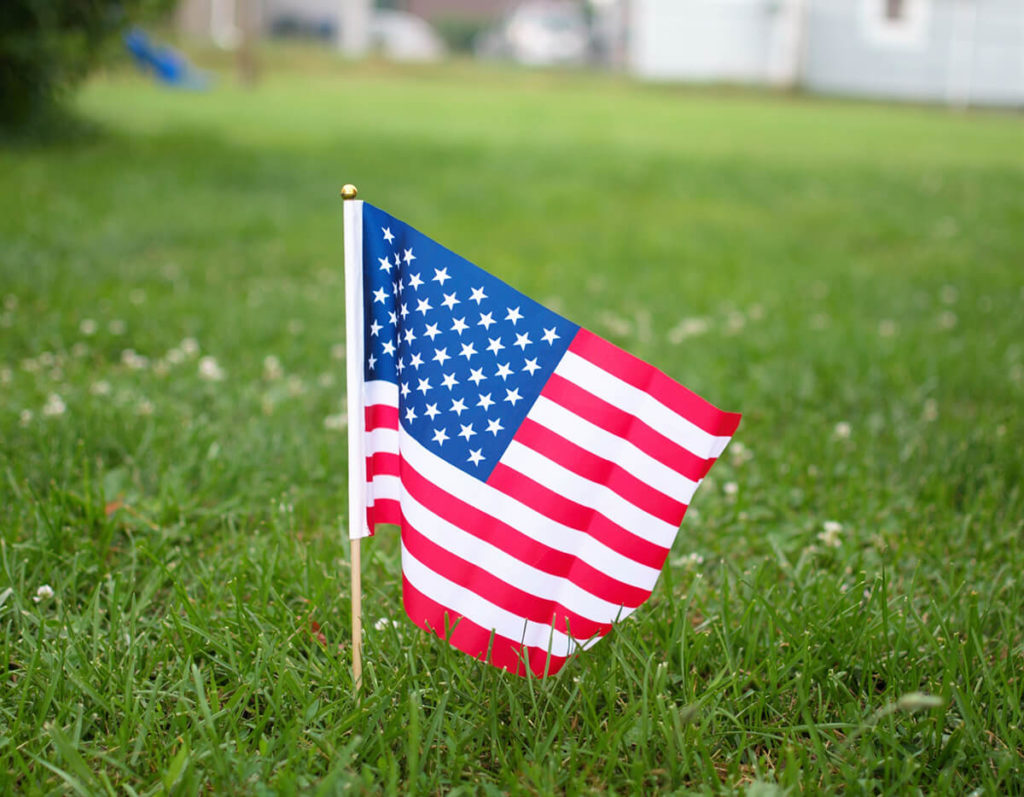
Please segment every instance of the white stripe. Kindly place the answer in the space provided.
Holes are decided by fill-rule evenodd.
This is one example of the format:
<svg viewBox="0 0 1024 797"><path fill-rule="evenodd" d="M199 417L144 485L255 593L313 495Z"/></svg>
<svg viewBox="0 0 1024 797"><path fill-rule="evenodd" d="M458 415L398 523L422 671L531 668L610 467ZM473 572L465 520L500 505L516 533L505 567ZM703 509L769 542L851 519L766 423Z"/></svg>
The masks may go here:
<svg viewBox="0 0 1024 797"><path fill-rule="evenodd" d="M587 534L555 522L532 509L453 466L423 447L403 429L400 438L402 456L418 472L431 480L435 486L514 528L529 537L553 549L575 556L596 569L626 584L652 591L661 570L644 565L613 550Z"/></svg>
<svg viewBox="0 0 1024 797"><path fill-rule="evenodd" d="M610 602L593 595L567 579L549 574L528 565L494 545L462 530L426 507L409 494L402 497L402 512L417 531L447 551L500 578L503 582L539 598L557 602L572 612L597 622L613 622L630 614L633 610Z"/></svg>
<svg viewBox="0 0 1024 797"><path fill-rule="evenodd" d="M526 417L532 420L596 455L612 462L664 494L685 504L689 503L699 484L653 458L625 438L617 436L581 417L544 396L540 396Z"/></svg>
<svg viewBox="0 0 1024 797"><path fill-rule="evenodd" d="M366 407L374 405L382 404L398 408L399 404L398 387L396 383L385 380L372 380L364 383L363 388L364 403Z"/></svg>
<svg viewBox="0 0 1024 797"><path fill-rule="evenodd" d="M648 393L629 384L570 351L566 351L554 372L616 407L624 408L628 413L637 417L660 433L703 458L717 457L729 442L731 436L718 436L710 434L659 401Z"/></svg>
<svg viewBox="0 0 1024 797"><path fill-rule="evenodd" d="M399 434L397 430L384 427L380 427L366 434L366 455L371 456L377 453L389 453L398 454L400 445Z"/></svg>
<svg viewBox="0 0 1024 797"><path fill-rule="evenodd" d="M417 560L403 545L402 550L402 566L404 575L416 589L433 600L483 628L493 630L496 634L528 646L548 651L552 656L567 657L576 650L588 648L600 638L595 638L585 642L577 640L546 625L526 620L481 598L468 590L436 573Z"/></svg>
<svg viewBox="0 0 1024 797"><path fill-rule="evenodd" d="M402 501L402 488L399 476L383 475L376 475L369 484L370 491L374 500L381 499L390 499Z"/></svg>
<svg viewBox="0 0 1024 797"><path fill-rule="evenodd" d="M513 440L499 462L528 477L540 479L544 486L576 503L594 510L624 529L642 539L650 541L664 548L671 548L679 528L639 508L604 485L588 480L569 470L543 455Z"/></svg>

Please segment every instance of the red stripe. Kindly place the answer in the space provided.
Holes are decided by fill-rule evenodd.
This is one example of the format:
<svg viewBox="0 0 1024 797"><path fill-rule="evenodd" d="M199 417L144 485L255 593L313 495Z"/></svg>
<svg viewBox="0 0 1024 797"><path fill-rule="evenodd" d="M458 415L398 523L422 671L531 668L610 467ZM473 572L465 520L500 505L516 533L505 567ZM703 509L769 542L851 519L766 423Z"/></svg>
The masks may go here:
<svg viewBox="0 0 1024 797"><path fill-rule="evenodd" d="M526 662L523 657L524 646L520 643L498 635L451 611L419 591L403 576L403 604L410 619L422 629L449 641L453 646L468 654L495 666L520 675L527 675L526 663L535 676L553 675L560 670L569 658L549 655L547 651L534 647L526 648Z"/></svg>
<svg viewBox="0 0 1024 797"><path fill-rule="evenodd" d="M611 627L611 622L597 622L572 611L557 601L540 597L520 589L502 580L488 571L449 552L418 531L403 514L402 523L402 542L413 557L428 568L485 600L521 618L543 625L551 625L555 630L582 640L607 634Z"/></svg>
<svg viewBox="0 0 1024 797"><path fill-rule="evenodd" d="M373 530L376 524L387 524L400 525L402 520L401 513L401 508L399 502L393 499L377 499L373 505L367 508L367 516L369 528Z"/></svg>
<svg viewBox="0 0 1024 797"><path fill-rule="evenodd" d="M378 452L366 458L366 479L369 483L375 476L380 475L399 476L400 459L398 454L387 452Z"/></svg>
<svg viewBox="0 0 1024 797"><path fill-rule="evenodd" d="M611 603L635 608L644 602L651 594L649 590L622 582L573 555L549 547L533 539L522 532L442 490L403 461L402 466L402 484L407 493L429 510L476 537L492 544L519 560L552 576L564 578L589 593Z"/></svg>
<svg viewBox="0 0 1024 797"><path fill-rule="evenodd" d="M499 462L486 483L553 520L571 528L584 532L622 555L653 568L661 569L669 550L634 534L616 524L593 509L570 500L526 476Z"/></svg>
<svg viewBox="0 0 1024 797"><path fill-rule="evenodd" d="M679 525L686 510L685 504L672 498L637 478L613 462L596 455L527 417L515 434L515 440L585 479L608 488L638 508L674 526Z"/></svg>
<svg viewBox="0 0 1024 797"><path fill-rule="evenodd" d="M710 434L720 436L731 436L739 425L741 414L722 411L652 366L586 330L580 328L569 347L570 351L625 382L651 395L666 406L689 420Z"/></svg>
<svg viewBox="0 0 1024 797"><path fill-rule="evenodd" d="M397 406L383 404L376 404L365 407L364 415L365 419L365 429L367 433L379 428L383 428L397 430L399 425L399 419Z"/></svg>
<svg viewBox="0 0 1024 797"><path fill-rule="evenodd" d="M694 481L698 481L704 477L715 460L702 458L673 441L630 413L594 395L561 376L553 373L540 394L576 415L609 432L628 441L660 463Z"/></svg>

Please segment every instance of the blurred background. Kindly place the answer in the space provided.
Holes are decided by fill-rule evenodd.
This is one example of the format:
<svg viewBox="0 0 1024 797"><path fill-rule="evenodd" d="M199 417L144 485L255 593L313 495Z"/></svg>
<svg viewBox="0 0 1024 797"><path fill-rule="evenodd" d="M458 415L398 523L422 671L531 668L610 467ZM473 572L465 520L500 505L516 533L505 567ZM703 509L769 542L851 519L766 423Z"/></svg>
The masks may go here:
<svg viewBox="0 0 1024 797"><path fill-rule="evenodd" d="M239 48L248 36L319 41L354 57L374 53L401 60L437 60L449 53L492 59L505 59L528 65L574 65L616 70L647 79L759 85L804 89L815 92L970 105L1024 106L1024 3L1013 0L526 0L180 0L174 19L180 33L227 48Z"/></svg>

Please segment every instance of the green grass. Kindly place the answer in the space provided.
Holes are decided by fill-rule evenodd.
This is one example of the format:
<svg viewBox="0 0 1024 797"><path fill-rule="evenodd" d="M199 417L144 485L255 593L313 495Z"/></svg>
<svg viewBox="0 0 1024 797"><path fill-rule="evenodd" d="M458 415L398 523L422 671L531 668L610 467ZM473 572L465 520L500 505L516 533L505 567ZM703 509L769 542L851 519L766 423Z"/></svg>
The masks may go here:
<svg viewBox="0 0 1024 797"><path fill-rule="evenodd" d="M90 138L0 150L0 656L8 668L0 698L0 791L101 793L616 792L1010 794L1024 791L1024 504L1020 450L1024 444L1024 122L1013 116L645 86L594 76L443 67L346 66L306 55L303 69L273 71L255 91L237 88L227 76L209 94L172 93L117 72L91 82L78 108L98 129ZM351 698L344 433L324 426L342 407L341 183L570 317L639 354L724 408L745 412L736 440L698 495L653 598L608 638L547 681L524 680L489 668L421 633L403 616L396 534L384 533L364 545L366 681L362 705ZM199 357L215 357L222 381L201 379Z"/></svg>

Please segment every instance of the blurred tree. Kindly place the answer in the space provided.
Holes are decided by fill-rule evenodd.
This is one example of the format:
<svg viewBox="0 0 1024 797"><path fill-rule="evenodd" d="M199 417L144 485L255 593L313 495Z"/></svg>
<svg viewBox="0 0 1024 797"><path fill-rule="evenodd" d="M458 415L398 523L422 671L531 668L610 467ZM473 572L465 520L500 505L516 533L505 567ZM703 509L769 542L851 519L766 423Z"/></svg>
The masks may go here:
<svg viewBox="0 0 1024 797"><path fill-rule="evenodd" d="M105 43L131 21L168 10L174 5L174 0L0 0L0 127L17 127L45 114L61 101L88 73L98 62Z"/></svg>

